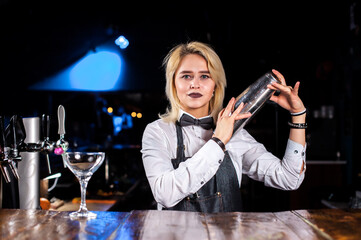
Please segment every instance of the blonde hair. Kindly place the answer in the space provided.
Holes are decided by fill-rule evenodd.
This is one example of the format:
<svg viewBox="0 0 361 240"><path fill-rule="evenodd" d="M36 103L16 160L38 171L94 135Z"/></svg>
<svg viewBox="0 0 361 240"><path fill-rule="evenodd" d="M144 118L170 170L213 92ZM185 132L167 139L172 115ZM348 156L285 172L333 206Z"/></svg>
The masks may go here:
<svg viewBox="0 0 361 240"><path fill-rule="evenodd" d="M166 95L169 101L170 105L166 110L165 114L158 116L167 122L176 122L179 114L179 109L181 108L181 104L176 92L175 81L175 74L183 57L189 54L197 54L201 56L206 60L211 77L215 82L215 88L214 95L210 101L209 108L209 113L214 119L216 122L219 112L223 106L224 95L226 84L225 72L221 60L214 50L208 45L204 43L194 41L187 43L178 45L172 48L164 59L163 64L165 68L166 85L165 89Z"/></svg>

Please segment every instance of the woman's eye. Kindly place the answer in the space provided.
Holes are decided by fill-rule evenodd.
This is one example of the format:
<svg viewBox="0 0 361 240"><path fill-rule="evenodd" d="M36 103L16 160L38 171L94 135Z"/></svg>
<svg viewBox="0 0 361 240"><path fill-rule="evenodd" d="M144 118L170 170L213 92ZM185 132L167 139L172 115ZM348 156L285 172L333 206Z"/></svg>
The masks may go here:
<svg viewBox="0 0 361 240"><path fill-rule="evenodd" d="M189 75L183 75L182 78L186 79L190 79L193 78Z"/></svg>
<svg viewBox="0 0 361 240"><path fill-rule="evenodd" d="M211 77L208 75L203 75L202 74L201 79L207 79Z"/></svg>

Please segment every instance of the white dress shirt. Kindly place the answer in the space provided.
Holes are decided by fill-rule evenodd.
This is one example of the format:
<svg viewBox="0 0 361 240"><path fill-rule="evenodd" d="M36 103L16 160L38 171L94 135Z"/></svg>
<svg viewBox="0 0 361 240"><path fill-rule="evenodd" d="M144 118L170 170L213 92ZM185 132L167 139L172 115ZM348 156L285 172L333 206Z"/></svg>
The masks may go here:
<svg viewBox="0 0 361 240"><path fill-rule="evenodd" d="M171 160L176 158L177 146L177 140L176 127L174 123L166 123L160 119L147 125L143 135L141 151L145 170L154 197L158 204L159 211L164 207L171 207L175 205L187 196L196 192L209 180L213 177L224 157L224 153L220 146L214 141L210 139L213 133L212 129L206 130L199 126L190 126L182 127L185 150L185 156L190 158L180 164L178 168L174 170ZM258 142L244 129L239 129L232 137L230 141L225 145L231 158L238 177L239 185L241 186L242 173L253 179L264 182L265 186L268 186L286 190L293 190L298 188L304 179L304 172L302 168L302 163L305 163L305 155L306 147L291 140L288 141L284 157L281 160L268 151L262 144ZM179 117L185 112L181 111Z"/></svg>

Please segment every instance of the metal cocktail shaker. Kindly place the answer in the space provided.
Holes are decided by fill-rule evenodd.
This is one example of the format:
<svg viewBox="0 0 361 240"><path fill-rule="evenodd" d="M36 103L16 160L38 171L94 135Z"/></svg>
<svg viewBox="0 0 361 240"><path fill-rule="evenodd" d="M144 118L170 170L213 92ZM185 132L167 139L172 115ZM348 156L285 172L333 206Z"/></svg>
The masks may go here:
<svg viewBox="0 0 361 240"><path fill-rule="evenodd" d="M253 115L250 117L245 119L237 120L234 125L234 129L233 133L242 128L250 121L261 108L267 100L269 100L272 95L275 91L268 88L267 86L273 82L277 81L275 82L281 83L277 76L270 71L263 75L246 89L236 98L235 109L243 102L244 103L244 107L241 112L242 113L250 112Z"/></svg>

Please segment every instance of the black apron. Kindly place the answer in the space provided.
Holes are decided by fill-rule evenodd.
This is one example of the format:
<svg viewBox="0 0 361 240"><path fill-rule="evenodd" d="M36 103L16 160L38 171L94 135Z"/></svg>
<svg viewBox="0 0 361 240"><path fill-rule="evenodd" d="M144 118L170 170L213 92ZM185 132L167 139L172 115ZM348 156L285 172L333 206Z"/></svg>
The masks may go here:
<svg viewBox="0 0 361 240"><path fill-rule="evenodd" d="M185 198L172 208L166 208L166 210L173 210L188 211L209 213L222 212L228 212L241 211L241 195L237 175L230 157L226 150L225 156L216 174L195 193ZM183 139L182 128L177 121L176 123L177 139L177 154L176 159L172 159L173 169L177 169L180 163L185 161L190 157L185 157Z"/></svg>

